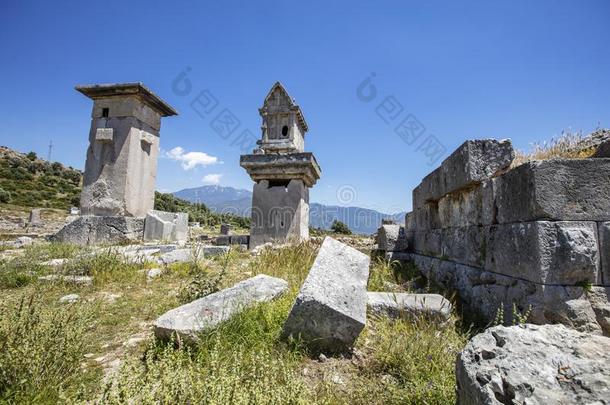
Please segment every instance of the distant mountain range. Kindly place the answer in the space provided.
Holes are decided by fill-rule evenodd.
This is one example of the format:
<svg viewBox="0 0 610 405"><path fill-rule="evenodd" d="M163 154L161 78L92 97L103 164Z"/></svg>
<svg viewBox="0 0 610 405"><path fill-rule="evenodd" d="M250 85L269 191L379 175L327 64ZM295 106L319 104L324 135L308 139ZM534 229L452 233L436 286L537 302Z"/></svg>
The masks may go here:
<svg viewBox="0 0 610 405"><path fill-rule="evenodd" d="M333 206L316 203L310 203L310 225L317 228L329 229L333 221L337 219L347 224L353 233L364 234L373 234L381 224L382 219L390 218L399 223L404 222L404 212L393 214L382 213L371 209L356 207ZM242 216L250 216L252 191L214 185L185 189L172 193L177 197L189 201L203 203L216 212L230 213Z"/></svg>

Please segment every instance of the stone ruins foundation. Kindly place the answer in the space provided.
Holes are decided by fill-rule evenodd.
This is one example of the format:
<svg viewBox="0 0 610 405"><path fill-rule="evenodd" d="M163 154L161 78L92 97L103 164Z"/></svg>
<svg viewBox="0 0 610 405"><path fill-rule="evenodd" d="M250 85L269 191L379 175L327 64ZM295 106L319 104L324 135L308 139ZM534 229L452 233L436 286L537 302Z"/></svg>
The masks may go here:
<svg viewBox="0 0 610 405"><path fill-rule="evenodd" d="M188 220L185 216L165 215L157 211L151 212L153 208L161 121L162 117L177 115L176 111L141 83L122 83L77 86L76 90L94 100L80 206L82 215L67 225L54 236L57 240L82 244L90 244L131 240L142 240L144 236L145 218L149 214L150 229L146 233L148 240L183 237L182 232Z"/></svg>
<svg viewBox="0 0 610 405"><path fill-rule="evenodd" d="M262 139L257 142L259 147L250 154L241 156L240 164L256 183L253 189L250 243L250 249L268 242L302 241L309 238L309 188L313 186L320 177L320 168L313 154L309 152L304 152L304 137L308 127L301 110L281 84L277 81L265 98L263 107L259 109L262 120Z"/></svg>
<svg viewBox="0 0 610 405"><path fill-rule="evenodd" d="M513 168L514 151L509 141L477 140L465 142L435 170L423 179L413 192L413 211L406 215L404 236L408 245L405 253L390 252L387 256L413 261L425 277L446 288L456 290L467 307L490 321L503 312L505 322L511 322L514 308L520 315L530 312L529 321L535 323L562 323L581 331L610 335L610 180L610 158L560 159L528 162ZM401 243L382 241L386 246L401 246ZM378 234L383 237L398 234L394 231Z"/></svg>

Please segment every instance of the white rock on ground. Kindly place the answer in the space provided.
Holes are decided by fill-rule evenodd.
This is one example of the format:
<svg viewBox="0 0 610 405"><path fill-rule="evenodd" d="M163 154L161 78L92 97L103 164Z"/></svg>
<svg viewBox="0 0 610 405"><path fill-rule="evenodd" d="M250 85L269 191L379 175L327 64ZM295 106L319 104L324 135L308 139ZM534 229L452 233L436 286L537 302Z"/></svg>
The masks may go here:
<svg viewBox="0 0 610 405"><path fill-rule="evenodd" d="M148 270L146 274L147 278L147 281L151 281L156 278L162 275L163 271L162 269L158 268L154 268L149 270Z"/></svg>
<svg viewBox="0 0 610 405"><path fill-rule="evenodd" d="M57 259L52 259L41 263L41 265L43 265L53 267L58 267L62 266L68 262L69 260L65 258L59 258Z"/></svg>
<svg viewBox="0 0 610 405"><path fill-rule="evenodd" d="M23 247L25 247L33 244L33 240L31 237L23 236L18 238L14 241L14 246L18 248Z"/></svg>
<svg viewBox="0 0 610 405"><path fill-rule="evenodd" d="M60 303L74 303L80 300L80 295L76 294L70 294L62 297L59 300Z"/></svg>
<svg viewBox="0 0 610 405"><path fill-rule="evenodd" d="M283 328L283 337L300 338L316 350L335 352L350 348L366 324L366 309L367 299L366 288L369 274L370 256L326 236L308 276L304 282Z"/></svg>
<svg viewBox="0 0 610 405"><path fill-rule="evenodd" d="M381 292L367 292L368 300L367 305L370 313L377 316L386 316L392 318L423 318L445 322L451 317L452 304L442 296L437 294L415 294L403 293Z"/></svg>
<svg viewBox="0 0 610 405"><path fill-rule="evenodd" d="M499 326L491 328L471 339L458 358L456 369L458 390L458 404L468 405L489 404L610 404L610 338L576 331L561 325L528 325L507 327Z"/></svg>
<svg viewBox="0 0 610 405"><path fill-rule="evenodd" d="M93 281L93 278L89 276L64 275L48 275L46 276L42 276L37 279L40 281L55 282L59 282L72 283L82 285L92 285Z"/></svg>
<svg viewBox="0 0 610 405"><path fill-rule="evenodd" d="M232 287L212 294L171 310L159 317L154 324L155 334L159 339L166 340L176 333L182 341L191 343L197 341L197 334L206 329L212 328L222 322L227 320L244 309L257 303L269 301L283 294L288 289L288 283L281 279L261 274L238 283Z"/></svg>
<svg viewBox="0 0 610 405"><path fill-rule="evenodd" d="M177 249L163 254L159 258L162 264L168 264L191 261L195 259L202 259L208 257L220 255L227 253L231 248L228 246L196 246L192 248Z"/></svg>

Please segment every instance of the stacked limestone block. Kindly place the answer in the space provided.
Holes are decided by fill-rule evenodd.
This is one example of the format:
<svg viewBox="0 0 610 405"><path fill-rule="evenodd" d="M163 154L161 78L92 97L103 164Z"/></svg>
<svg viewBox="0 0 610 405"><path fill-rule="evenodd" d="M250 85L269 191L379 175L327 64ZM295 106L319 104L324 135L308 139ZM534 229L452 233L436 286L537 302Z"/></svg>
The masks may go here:
<svg viewBox="0 0 610 405"><path fill-rule="evenodd" d="M515 168L509 168L515 155L510 141L477 140L465 142L413 191L414 210L406 216L405 226L411 258L427 277L449 288L456 289L465 303L488 320L494 319L499 309L503 309L505 321L511 322L513 306L522 314L531 308L530 321L537 323L562 323L584 331L610 335L610 249L610 159L561 159L529 162Z"/></svg>

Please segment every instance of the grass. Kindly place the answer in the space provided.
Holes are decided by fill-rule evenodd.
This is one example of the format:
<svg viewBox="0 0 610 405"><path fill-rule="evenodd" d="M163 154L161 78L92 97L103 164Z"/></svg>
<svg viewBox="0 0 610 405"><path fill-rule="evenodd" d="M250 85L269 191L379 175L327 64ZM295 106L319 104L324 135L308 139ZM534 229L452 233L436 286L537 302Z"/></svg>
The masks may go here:
<svg viewBox="0 0 610 405"><path fill-rule="evenodd" d="M596 148L588 148L582 149L581 145L585 138L580 132L562 131L561 135L553 138L549 141L545 141L541 143L534 143L530 151L526 152L517 150L512 166L515 167L527 162L535 160L546 160L555 158L578 159L586 158L592 156Z"/></svg>
<svg viewBox="0 0 610 405"><path fill-rule="evenodd" d="M278 250L266 250L256 257L235 251L222 257L194 259L192 263L168 266L160 278L148 283L143 270L151 263L130 263L115 254L102 251L96 254L71 247L46 244L28 249L17 263L0 263L0 275L8 265L18 273L42 273L51 271L47 266L37 267L36 260L63 257L71 257L71 264L62 270L69 272L80 270L97 278L93 286L85 287L61 284L42 284L34 281L18 286L0 285L0 346L10 341L11 351L1 354L0 402L77 403L87 402L114 403L355 403L419 403L442 404L455 402L454 363L456 353L464 346L468 334L454 327L442 327L426 322L370 320L357 342L353 356L335 357L323 363L311 358L299 344L288 344L280 338L282 327L296 295L316 256L318 244L303 243ZM157 342L151 336L150 325L159 315L183 302L182 291L196 279L207 280L218 289L260 273L283 278L289 282L289 291L279 299L250 308L202 335L195 346L183 347ZM408 290L413 274L412 268L378 259L372 265L369 289L383 290L385 281L396 283ZM58 304L58 298L69 293L78 293L82 298L77 304ZM146 336L145 343L130 347L124 345L132 336ZM116 358L123 362L114 374L107 374L109 361ZM104 298L109 294L120 296L111 303Z"/></svg>

